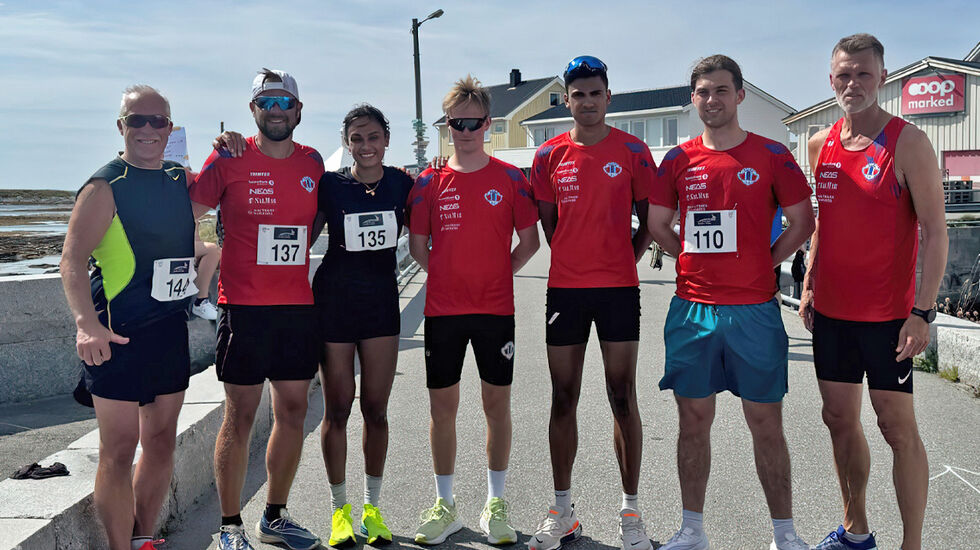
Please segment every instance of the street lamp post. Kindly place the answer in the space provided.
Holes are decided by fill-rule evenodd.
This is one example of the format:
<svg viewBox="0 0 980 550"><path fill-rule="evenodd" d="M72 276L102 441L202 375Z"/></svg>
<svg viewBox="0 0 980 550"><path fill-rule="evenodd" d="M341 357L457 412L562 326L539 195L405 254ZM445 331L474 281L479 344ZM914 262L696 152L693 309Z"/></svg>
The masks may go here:
<svg viewBox="0 0 980 550"><path fill-rule="evenodd" d="M416 17L412 21L412 29L414 52L415 89L416 109L416 117L413 121L413 125L416 133L415 150L418 170L422 170L426 164L426 157L425 150L428 143L425 139L425 125L422 119L421 98L420 67L420 60L418 30L422 23L428 20L440 17L444 13L442 9L439 9L429 15L420 22Z"/></svg>

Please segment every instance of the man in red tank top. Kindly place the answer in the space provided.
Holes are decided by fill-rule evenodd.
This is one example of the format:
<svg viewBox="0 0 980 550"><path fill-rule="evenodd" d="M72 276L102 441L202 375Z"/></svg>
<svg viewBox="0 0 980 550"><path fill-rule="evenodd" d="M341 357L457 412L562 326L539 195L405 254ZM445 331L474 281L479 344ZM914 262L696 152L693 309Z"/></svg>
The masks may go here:
<svg viewBox="0 0 980 550"><path fill-rule="evenodd" d="M928 488L928 463L914 416L912 390L912 357L924 350L929 340L928 323L935 318L934 304L945 265L948 242L940 174L934 149L924 132L881 109L876 99L886 79L881 42L869 34L858 34L841 39L832 52L830 82L845 116L833 126L814 135L808 144L819 206L818 225L811 242L810 264L804 282L800 311L806 327L813 332L814 361L823 402L823 419L830 430L845 512L842 525L815 548L822 550L852 549L867 550L878 547L865 516L865 496L870 467L869 451L860 420L863 377L867 374L870 397L883 435L893 451L895 488L904 528L902 549L919 550ZM919 226L922 234L923 262L919 295L915 297L915 267Z"/></svg>

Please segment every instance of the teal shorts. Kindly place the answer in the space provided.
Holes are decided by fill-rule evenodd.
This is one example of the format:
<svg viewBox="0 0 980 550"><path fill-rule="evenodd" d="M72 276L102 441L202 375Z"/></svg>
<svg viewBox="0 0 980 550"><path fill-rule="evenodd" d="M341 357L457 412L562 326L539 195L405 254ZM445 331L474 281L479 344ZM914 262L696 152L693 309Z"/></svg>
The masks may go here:
<svg viewBox="0 0 980 550"><path fill-rule="evenodd" d="M659 384L660 390L673 389L676 395L688 398L704 398L726 390L746 400L763 403L780 402L787 391L788 339L782 322L780 308L775 299L760 304L740 305L709 305L685 300L675 296L671 300L664 328L666 355L665 373Z"/></svg>

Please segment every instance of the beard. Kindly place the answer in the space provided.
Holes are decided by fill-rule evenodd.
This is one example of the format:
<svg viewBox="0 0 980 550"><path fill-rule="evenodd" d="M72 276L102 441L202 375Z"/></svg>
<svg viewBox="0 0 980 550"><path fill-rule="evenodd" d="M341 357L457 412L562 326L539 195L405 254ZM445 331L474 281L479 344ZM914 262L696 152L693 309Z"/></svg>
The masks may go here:
<svg viewBox="0 0 980 550"><path fill-rule="evenodd" d="M271 127L267 122L257 122L258 129L263 135L263 136L272 141L279 142L290 138L295 125L291 126L288 122L284 124Z"/></svg>
<svg viewBox="0 0 980 550"><path fill-rule="evenodd" d="M862 103L858 104L854 103L846 104L843 100L842 96L835 94L835 98L838 105L846 114L853 114L861 112L876 104L877 104L877 96L868 98L867 96Z"/></svg>

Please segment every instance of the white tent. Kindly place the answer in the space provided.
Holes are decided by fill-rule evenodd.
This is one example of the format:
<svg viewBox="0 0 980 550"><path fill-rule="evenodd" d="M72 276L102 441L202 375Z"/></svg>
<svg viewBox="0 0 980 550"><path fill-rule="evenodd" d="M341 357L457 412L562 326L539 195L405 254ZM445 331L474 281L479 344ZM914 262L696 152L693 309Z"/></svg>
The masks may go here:
<svg viewBox="0 0 980 550"><path fill-rule="evenodd" d="M325 170L330 171L337 171L344 167L352 166L353 160L348 150L344 147L340 147L324 161Z"/></svg>

